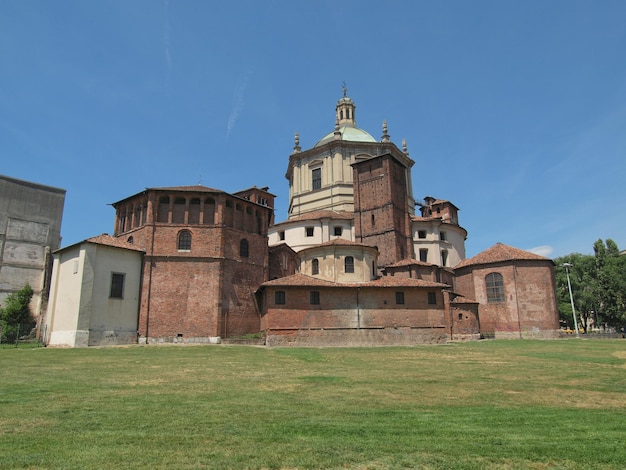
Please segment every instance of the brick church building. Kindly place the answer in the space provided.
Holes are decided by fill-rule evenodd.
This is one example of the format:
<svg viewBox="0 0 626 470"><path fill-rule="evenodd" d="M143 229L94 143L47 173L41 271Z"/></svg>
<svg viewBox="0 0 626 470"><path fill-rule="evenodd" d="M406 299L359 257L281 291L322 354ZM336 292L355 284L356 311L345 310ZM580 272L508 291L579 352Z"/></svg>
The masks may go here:
<svg viewBox="0 0 626 470"><path fill-rule="evenodd" d="M553 261L500 243L473 258L465 259L466 230L458 224L458 208L450 201L429 197L417 202L413 196L411 170L413 163L404 140L400 149L391 141L385 121L379 141L356 125L356 107L345 91L335 108L335 128L311 148L303 151L296 133L294 149L288 161L289 203L287 220L274 223L274 196L265 188L255 187L231 194L202 186L151 188L112 204L116 211L113 237L97 237L55 252L51 297L44 330L46 344L74 346L136 342L218 342L222 339L262 332L268 345L404 345L486 337L554 337L558 332ZM72 285L83 285L80 296L69 303L64 293ZM130 272L139 273L139 283L124 284ZM110 259L131 261L119 270ZM94 256L96 248L116 256Z"/></svg>

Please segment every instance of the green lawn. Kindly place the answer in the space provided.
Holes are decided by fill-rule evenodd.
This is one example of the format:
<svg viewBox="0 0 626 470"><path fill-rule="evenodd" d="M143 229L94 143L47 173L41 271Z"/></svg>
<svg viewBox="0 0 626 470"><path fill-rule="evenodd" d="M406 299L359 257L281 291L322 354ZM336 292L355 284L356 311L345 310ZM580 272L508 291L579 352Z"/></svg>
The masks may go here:
<svg viewBox="0 0 626 470"><path fill-rule="evenodd" d="M553 341L491 341L405 348L270 349L240 346L143 346L95 349L0 349L0 468L322 468L569 469L626 467L626 340L569 340Z"/></svg>

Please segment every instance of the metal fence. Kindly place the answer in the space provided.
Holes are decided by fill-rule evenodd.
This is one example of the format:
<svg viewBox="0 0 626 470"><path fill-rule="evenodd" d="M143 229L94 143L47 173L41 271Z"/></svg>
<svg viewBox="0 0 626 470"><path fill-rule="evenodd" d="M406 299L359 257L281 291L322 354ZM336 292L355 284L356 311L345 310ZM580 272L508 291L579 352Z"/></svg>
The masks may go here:
<svg viewBox="0 0 626 470"><path fill-rule="evenodd" d="M0 322L0 344L15 344L16 348L21 343L37 343L36 333L36 329L33 323L9 324L5 322Z"/></svg>

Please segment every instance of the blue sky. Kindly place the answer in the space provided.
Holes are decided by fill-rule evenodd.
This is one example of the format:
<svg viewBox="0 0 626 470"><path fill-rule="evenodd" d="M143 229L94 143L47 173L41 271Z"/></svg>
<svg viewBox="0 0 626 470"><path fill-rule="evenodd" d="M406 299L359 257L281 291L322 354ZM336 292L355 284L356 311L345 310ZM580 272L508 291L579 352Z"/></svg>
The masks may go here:
<svg viewBox="0 0 626 470"><path fill-rule="evenodd" d="M67 189L62 231L63 247L113 229L114 210L108 205L149 187L201 184L231 192L254 186L268 186L277 197L276 220L286 220L288 185L284 175L297 131L305 149L334 128L334 108L344 80L357 107L357 125L379 139L383 119L388 121L389 133L398 147L405 137L413 161L413 190L418 200L428 195L453 201L460 209L460 222L469 232L466 246L468 258L498 242L556 257L574 252L591 253L594 240L610 238L626 249L626 1L506 1L335 1L81 0L0 0L0 174Z"/></svg>

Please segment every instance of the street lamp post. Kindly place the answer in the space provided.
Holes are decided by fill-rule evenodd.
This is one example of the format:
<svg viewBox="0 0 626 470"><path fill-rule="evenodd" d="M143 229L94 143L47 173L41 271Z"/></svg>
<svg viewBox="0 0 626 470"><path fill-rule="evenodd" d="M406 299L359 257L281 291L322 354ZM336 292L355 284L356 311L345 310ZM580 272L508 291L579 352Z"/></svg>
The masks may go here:
<svg viewBox="0 0 626 470"><path fill-rule="evenodd" d="M569 269L574 265L570 263L564 263L563 266L565 268L567 277L569 294L573 313L573 317L576 335L578 338L579 334L574 304L571 286L570 278L569 273Z"/></svg>

